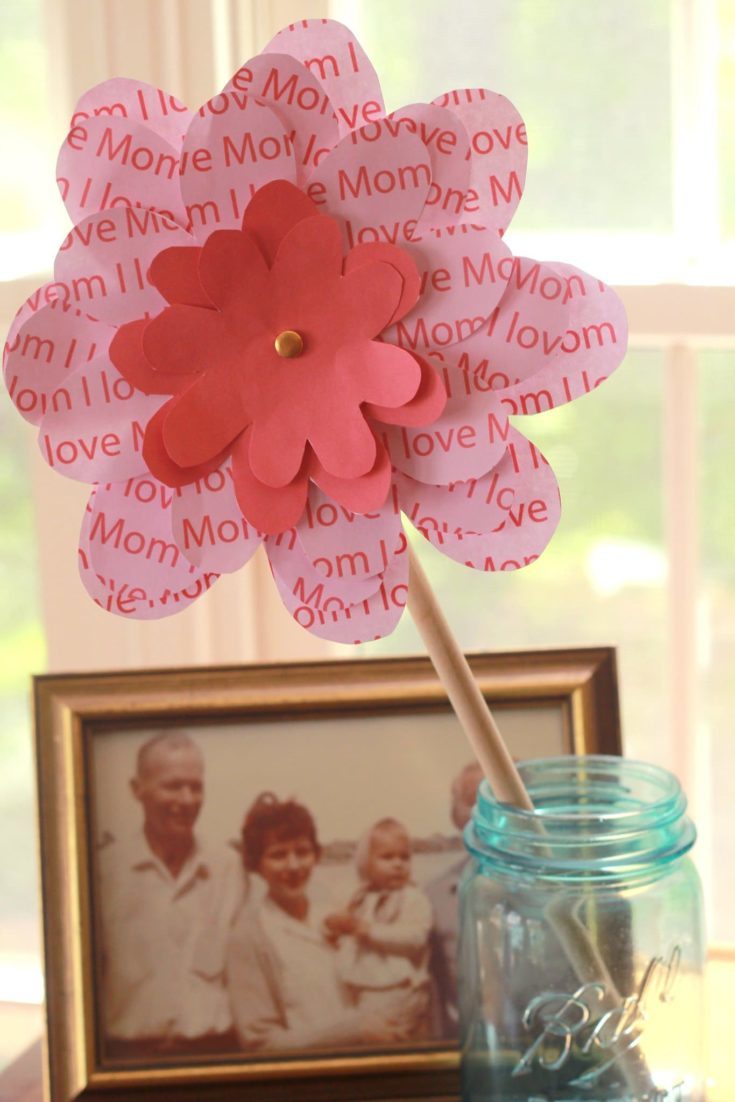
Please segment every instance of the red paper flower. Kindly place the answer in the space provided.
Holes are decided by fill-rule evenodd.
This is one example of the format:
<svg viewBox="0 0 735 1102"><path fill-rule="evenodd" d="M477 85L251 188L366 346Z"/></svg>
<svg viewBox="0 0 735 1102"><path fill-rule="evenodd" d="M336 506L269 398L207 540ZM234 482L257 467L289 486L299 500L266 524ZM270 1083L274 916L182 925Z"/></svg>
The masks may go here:
<svg viewBox="0 0 735 1102"><path fill-rule="evenodd" d="M373 339L413 308L419 296L419 276L411 255L395 246L356 246L343 259L340 227L291 183L278 180L263 187L246 210L242 231L215 230L200 249L175 247L157 254L148 273L152 283L171 304L152 320L135 321L120 327L110 347L110 358L122 375L146 394L174 394L148 422L142 454L151 472L167 486L184 486L217 469L231 456L234 491L244 517L262 533L277 534L299 523L306 503L310 478L345 508L365 513L384 505L391 483L390 458L375 429L381 422L406 425L429 424L442 412L447 396L435 371L416 354Z"/></svg>
<svg viewBox="0 0 735 1102"><path fill-rule="evenodd" d="M590 391L615 369L625 353L626 323L621 303L606 285L568 265L512 256L505 234L525 183L527 140L522 119L506 98L483 89L461 89L386 116L376 75L355 37L337 22L306 19L284 30L196 113L159 90L123 78L98 85L80 99L58 161L59 186L75 225L58 252L53 281L36 291L19 311L5 346L4 379L17 409L37 426L44 459L62 474L94 484L80 534L81 579L96 602L124 616L157 617L178 611L208 589L220 573L238 570L263 542L282 600L300 624L325 637L352 643L389 633L403 612L409 576L402 514L442 553L482 571L517 569L537 559L552 536L561 508L552 468L507 418L554 407Z"/></svg>

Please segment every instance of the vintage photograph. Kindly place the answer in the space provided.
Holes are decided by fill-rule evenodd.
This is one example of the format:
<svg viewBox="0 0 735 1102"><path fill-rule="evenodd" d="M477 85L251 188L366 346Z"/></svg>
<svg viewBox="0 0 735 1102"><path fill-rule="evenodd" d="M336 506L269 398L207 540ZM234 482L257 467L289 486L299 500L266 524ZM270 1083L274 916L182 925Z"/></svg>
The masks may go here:
<svg viewBox="0 0 735 1102"><path fill-rule="evenodd" d="M427 657L58 675L36 678L35 688L51 1102L122 1097L142 1088L161 1101L213 1097L265 1102L323 1099L324 1084L338 1102L406 1096L447 1097L456 1094L459 1058L456 972L458 885L467 862L461 834L471 814L480 775L441 682ZM516 759L621 751L615 656L611 647L470 655L471 670Z"/></svg>
<svg viewBox="0 0 735 1102"><path fill-rule="evenodd" d="M96 908L103 1053L111 1061L285 1053L300 1050L374 1049L456 1039L458 1022L454 963L457 928L457 884L467 860L461 840L481 777L451 712L435 714L203 725L182 725L100 733L93 740ZM506 728L520 727L512 739L518 757L565 750L558 710L538 708L534 724L520 724L518 713L508 713Z"/></svg>

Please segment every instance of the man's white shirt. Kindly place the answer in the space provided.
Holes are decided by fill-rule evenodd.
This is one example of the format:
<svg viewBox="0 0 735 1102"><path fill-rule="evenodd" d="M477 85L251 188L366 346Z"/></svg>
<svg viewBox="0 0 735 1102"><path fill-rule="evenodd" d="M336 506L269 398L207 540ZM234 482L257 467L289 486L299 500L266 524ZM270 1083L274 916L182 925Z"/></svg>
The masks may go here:
<svg viewBox="0 0 735 1102"><path fill-rule="evenodd" d="M152 851L141 829L126 840L109 844L99 852L99 901L104 1023L107 1037L122 1040L202 1037L227 1031L233 1025L224 980L225 953L231 926L244 897L244 873L235 851L225 846L217 851L198 843L176 878Z"/></svg>

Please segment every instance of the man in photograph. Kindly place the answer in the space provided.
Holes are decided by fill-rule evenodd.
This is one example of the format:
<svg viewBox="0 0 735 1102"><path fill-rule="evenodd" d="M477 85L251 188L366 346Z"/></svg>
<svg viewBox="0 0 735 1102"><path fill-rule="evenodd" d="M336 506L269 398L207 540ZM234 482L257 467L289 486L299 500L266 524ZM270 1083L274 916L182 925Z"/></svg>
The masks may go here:
<svg viewBox="0 0 735 1102"><path fill-rule="evenodd" d="M197 836L194 829L204 801L204 760L200 749L187 732L173 730L156 733L140 747L130 789L142 812L142 823L126 838L106 841L99 852L99 903L104 1025L108 1057L128 1059L167 1055L201 1055L237 1050L224 981L224 967L227 938L243 897L243 876L235 851L212 852Z"/></svg>
<svg viewBox="0 0 735 1102"><path fill-rule="evenodd" d="M469 859L465 854L438 877L426 885L425 890L433 910L433 927L431 937L431 969L435 1007L435 1028L443 1038L454 1038L458 1037L459 1023L457 988L458 884ZM478 763L472 762L465 766L455 778L451 787L451 818L457 829L462 832L470 819L483 773Z"/></svg>

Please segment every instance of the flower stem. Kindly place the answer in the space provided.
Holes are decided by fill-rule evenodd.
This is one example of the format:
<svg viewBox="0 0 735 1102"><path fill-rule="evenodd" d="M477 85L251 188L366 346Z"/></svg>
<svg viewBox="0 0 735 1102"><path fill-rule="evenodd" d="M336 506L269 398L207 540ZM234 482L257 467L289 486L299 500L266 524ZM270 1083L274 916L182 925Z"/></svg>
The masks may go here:
<svg viewBox="0 0 735 1102"><path fill-rule="evenodd" d="M443 613L417 555L409 543L408 549L410 569L408 607L454 710L468 738L493 794L500 801L528 810L533 810L532 802L491 712L473 676L468 663Z"/></svg>

